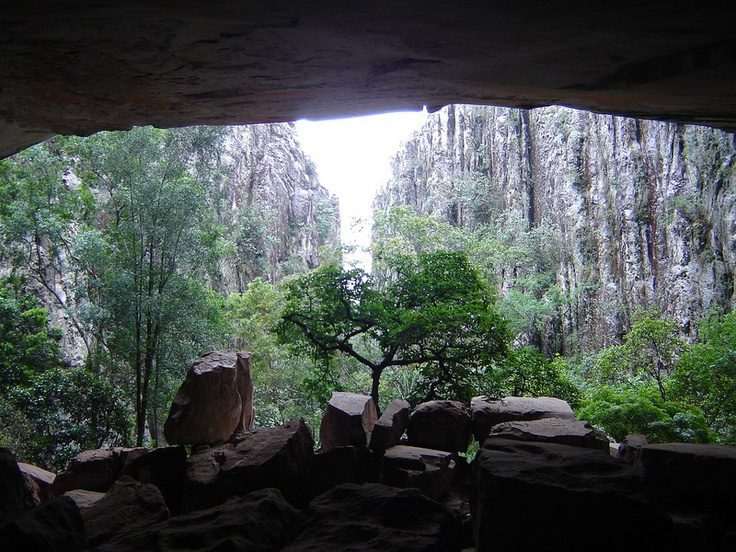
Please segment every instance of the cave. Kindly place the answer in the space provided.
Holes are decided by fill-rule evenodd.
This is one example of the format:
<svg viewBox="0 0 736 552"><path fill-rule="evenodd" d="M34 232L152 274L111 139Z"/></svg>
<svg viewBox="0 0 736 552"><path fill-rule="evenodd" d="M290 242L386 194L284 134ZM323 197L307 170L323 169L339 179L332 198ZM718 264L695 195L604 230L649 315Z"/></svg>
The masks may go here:
<svg viewBox="0 0 736 552"><path fill-rule="evenodd" d="M702 125L736 132L736 5L674 1L668 4L551 2L540 5L517 3L378 2L364 3L297 1L147 3L124 0L108 4L41 2L4 7L0 19L3 23L0 96L0 159L55 135L89 135L101 130L121 130L148 124L163 128L193 125L279 122L305 118L325 118L427 107L431 112L453 103L532 108L559 104L598 112ZM653 550L729 549L736 541L731 519L734 509L733 453L702 457L695 449L685 448L677 464L658 448L650 449L653 493L677 514L689 502L704 510L711 525L702 531L698 520L678 518L676 526L637 493L633 467L590 461L587 448L571 459L554 448L541 450L573 475L566 489L531 461L528 479L517 479L511 502L495 503L491 492L507 490L504 470L513 471L527 461L528 446L503 441L491 450L501 475L489 468L480 498L483 519L503 519L519 534L485 534L482 526L475 531L489 549L523 547L525 525L514 514L529 507L525 497L533 496L536 533L548 533L559 550L575 549L581 542L603 551L626 547ZM619 541L600 534L597 525L615 518L623 510L636 524L609 527L639 541ZM556 508L579 490L576 485L598 475L612 482ZM325 524L348 500L333 490L322 506ZM567 523L575 514L583 516L577 540L566 549ZM188 538L197 538L201 520L190 517ZM274 499L263 491L251 500L268 506ZM669 486L703 470L694 476L693 485ZM291 510L282 510L284 527L293 522Z"/></svg>

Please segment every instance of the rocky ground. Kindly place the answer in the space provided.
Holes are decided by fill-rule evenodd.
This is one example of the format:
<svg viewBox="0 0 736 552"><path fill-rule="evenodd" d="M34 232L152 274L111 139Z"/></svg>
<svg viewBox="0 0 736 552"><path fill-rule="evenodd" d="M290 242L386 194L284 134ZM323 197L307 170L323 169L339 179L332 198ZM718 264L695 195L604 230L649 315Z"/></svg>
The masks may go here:
<svg viewBox="0 0 736 552"><path fill-rule="evenodd" d="M2 550L117 550L380 551L561 551L604 550L730 551L736 549L736 448L685 444L651 445L636 437L615 445L587 423L576 419L566 402L551 398L475 398L469 406L453 401L430 401L411 410L407 402L394 400L380 417L370 397L346 393L333 393L318 435L323 446L315 453L312 433L301 419L279 427L247 429L240 418L231 422L241 430L217 442L198 442L196 428L190 428L188 443L155 449L117 448L87 451L74 458L66 472L57 475L17 461L6 448L0 452L0 544ZM193 400L175 403L172 413L196 407L206 420L217 421L221 402L212 392L217 388L241 401L241 411L250 412L250 394L239 395L236 387L221 384L243 376L243 362L228 362L227 353L201 358L185 384ZM468 465L465 454L473 438L481 443L477 457ZM210 402L209 411L196 404L199 396ZM198 396L190 392L195 387L209 387Z"/></svg>

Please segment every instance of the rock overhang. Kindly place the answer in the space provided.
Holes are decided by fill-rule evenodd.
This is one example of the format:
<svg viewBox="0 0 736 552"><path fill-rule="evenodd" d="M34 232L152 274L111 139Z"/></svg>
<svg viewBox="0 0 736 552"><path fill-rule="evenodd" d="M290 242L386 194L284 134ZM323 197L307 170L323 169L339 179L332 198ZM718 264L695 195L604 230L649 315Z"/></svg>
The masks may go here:
<svg viewBox="0 0 736 552"><path fill-rule="evenodd" d="M453 3L434 1L329 2L310 0L236 2L183 0L175 4L121 0L115 3L49 2L5 7L1 16L0 157L56 134L83 134L147 124L163 127L192 125L269 122L354 115L427 106L431 110L453 102L528 107L561 104L604 112L703 124L729 129L736 128L736 8L718 3L671 2L664 11L657 3L641 2L629 5L564 2L532 3Z"/></svg>

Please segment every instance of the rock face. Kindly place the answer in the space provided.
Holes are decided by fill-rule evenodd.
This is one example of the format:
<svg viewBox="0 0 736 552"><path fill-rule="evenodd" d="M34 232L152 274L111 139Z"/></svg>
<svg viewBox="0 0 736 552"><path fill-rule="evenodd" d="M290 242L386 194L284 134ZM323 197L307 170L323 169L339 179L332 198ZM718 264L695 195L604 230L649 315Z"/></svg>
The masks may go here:
<svg viewBox="0 0 736 552"><path fill-rule="evenodd" d="M320 426L320 444L323 451L327 451L340 446L366 446L370 439L371 433L378 417L375 404L370 396L344 392L334 392L329 401Z"/></svg>
<svg viewBox="0 0 736 552"><path fill-rule="evenodd" d="M160 491L153 485L140 483L128 477L124 476L116 482L108 493L102 498L82 511L88 546L94 547L110 540L119 534L139 529L144 526L167 520L170 515Z"/></svg>
<svg viewBox="0 0 736 552"><path fill-rule="evenodd" d="M546 231L549 257L544 269L572 303L545 320L543 330L523 336L525 341L543 348L546 353L597 350L614 342L630 328L632 311L647 305L659 307L666 315L674 316L685 336L695 336L696 321L716 306L727 309L735 307L734 278L736 267L736 242L732 228L736 219L736 149L733 135L705 128L594 114L560 107L550 107L531 111L473 106L450 106L430 116L424 128L407 143L394 160L392 180L376 201L376 211L385 211L390 205L407 205L419 214L431 214L454 225L470 227L490 221L501 213L512 229ZM497 275L502 294L508 292L523 272L507 265ZM469 188L480 193L473 201L462 199Z"/></svg>
<svg viewBox="0 0 736 552"><path fill-rule="evenodd" d="M592 109L734 127L733 8L729 5L702 9L690 3L668 10L642 2L633 13L605 3L583 9L564 3L533 11L515 3L455 5L438 3L422 11L413 3L378 2L370 5L324 4L317 2L257 3L246 8L225 2L204 6L199 2L184 0L175 7L124 1L109 5L68 4L63 11L33 11L19 5L4 12L0 23L7 32L0 70L5 79L0 100L0 157L57 132L90 134L99 130L129 128L135 124L166 126L279 121L417 108L426 103L432 109L450 102L489 103L530 107L558 103Z"/></svg>
<svg viewBox="0 0 736 552"><path fill-rule="evenodd" d="M291 545L286 547L283 552L297 552L323 550L340 550L386 552L442 552L459 551L457 522L444 507L428 498L415 489L399 489L378 484L353 485L345 484L334 488L313 500L307 511L302 531Z"/></svg>
<svg viewBox="0 0 736 552"><path fill-rule="evenodd" d="M226 441L246 429L251 429L253 422L253 387L249 354L220 351L215 351L202 356L192 364L172 403L164 428L164 435L169 444L212 444Z"/></svg>
<svg viewBox="0 0 736 552"><path fill-rule="evenodd" d="M643 482L637 471L631 466L613 459L604 451L550 443L534 443L488 438L476 459L473 510L477 552L503 550L511 552L537 550L557 552L595 549L614 552L625 542L634 550L675 550L675 528L673 522L664 510L641 492Z"/></svg>
<svg viewBox="0 0 736 552"><path fill-rule="evenodd" d="M236 495L244 495L255 490L270 487L278 488L288 500L298 504L304 504L309 497L309 470L313 449L312 437L303 420L293 420L278 428L260 428L243 433L236 442L196 451L187 459L187 510L192 510L210 507Z"/></svg>
<svg viewBox="0 0 736 552"><path fill-rule="evenodd" d="M407 430L408 443L413 446L452 452L465 452L470 444L471 434L471 416L466 407L458 401L441 400L425 402L417 406L411 414Z"/></svg>
<svg viewBox="0 0 736 552"><path fill-rule="evenodd" d="M416 488L434 500L438 500L448 493L453 484L455 463L451 452L401 445L397 445L386 450L382 460L381 482L385 484L400 487L411 487Z"/></svg>
<svg viewBox="0 0 736 552"><path fill-rule="evenodd" d="M376 453L381 453L390 447L398 444L406 429L408 427L410 406L408 402L400 399L395 399L390 402L386 409L373 427L371 434L369 448Z"/></svg>
<svg viewBox="0 0 736 552"><path fill-rule="evenodd" d="M19 468L26 478L36 491L39 501L44 501L49 497L51 486L56 478L56 474L43 469L31 464L19 462L18 464Z"/></svg>
<svg viewBox="0 0 736 552"><path fill-rule="evenodd" d="M571 419L552 418L540 419L541 420L505 422L494 426L491 430L489 437L535 442L548 442L597 449L605 451L609 451L609 441L605 435L592 427L589 423Z"/></svg>
<svg viewBox="0 0 736 552"><path fill-rule="evenodd" d="M244 497L233 498L215 507L174 517L165 522L133 529L118 536L113 540L97 548L98 552L135 552L145 550L154 550L165 552L192 550L246 550L250 552L271 552L279 550L293 539L300 521L300 513L288 503L277 489L266 489L251 493Z"/></svg>
<svg viewBox="0 0 736 552"><path fill-rule="evenodd" d="M471 404L473 436L481 443L489 433L493 426L500 423L510 421L524 421L548 418L557 418L574 419L574 414L568 403L559 399L547 397L530 398L526 397L507 397L496 400L481 396L472 399Z"/></svg>

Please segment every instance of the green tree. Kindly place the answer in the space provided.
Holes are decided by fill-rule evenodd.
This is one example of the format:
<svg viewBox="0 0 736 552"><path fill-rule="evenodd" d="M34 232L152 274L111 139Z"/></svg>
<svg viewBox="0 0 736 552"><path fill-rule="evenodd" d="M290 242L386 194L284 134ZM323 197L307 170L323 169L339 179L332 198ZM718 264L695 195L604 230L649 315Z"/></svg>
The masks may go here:
<svg viewBox="0 0 736 552"><path fill-rule="evenodd" d="M334 265L322 267L306 275L292 279L286 285L286 298L283 319L278 327L281 341L327 365L333 353L340 353L369 368L371 373L371 395L378 405L381 373L388 367L419 366L427 378L425 400L457 393L468 394L468 386L506 353L508 336L505 322L494 308L495 296L463 253L438 252L398 257L393 267L394 276L380 288L369 275L358 269L346 270Z"/></svg>
<svg viewBox="0 0 736 552"><path fill-rule="evenodd" d="M166 345L172 338L189 334L199 347L211 346L214 332L210 329L221 321L205 299L207 292L203 282L217 262L222 249L219 226L214 222L212 204L219 171L216 157L222 133L207 126L167 131L146 127L123 133L102 133L76 142L72 147L77 163L75 168L86 185L95 190L102 202L95 224L77 234L76 252L87 281L86 296L100 322L102 331L99 337L115 360L131 368L135 379L136 440L139 447L143 443L149 414L154 414L148 425L156 441L158 409L151 410L151 391L157 389L163 363L161 351L166 348L168 363L185 363L175 344ZM191 355L192 347L183 352Z"/></svg>

